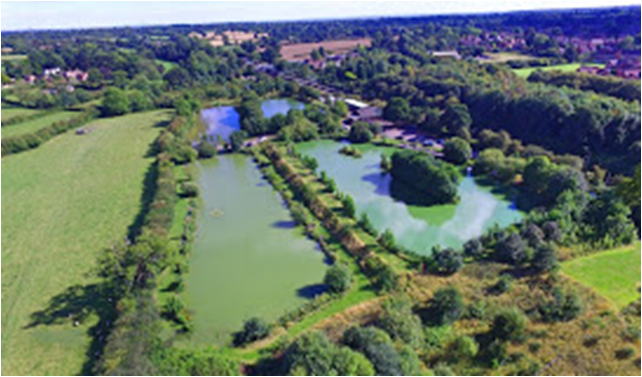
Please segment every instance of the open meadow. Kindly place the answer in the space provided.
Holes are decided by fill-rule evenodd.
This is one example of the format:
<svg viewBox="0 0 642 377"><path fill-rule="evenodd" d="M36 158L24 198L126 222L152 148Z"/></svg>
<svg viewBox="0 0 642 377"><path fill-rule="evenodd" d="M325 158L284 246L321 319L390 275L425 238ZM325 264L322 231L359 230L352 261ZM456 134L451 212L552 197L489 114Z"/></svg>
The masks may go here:
<svg viewBox="0 0 642 377"><path fill-rule="evenodd" d="M65 111L57 112L23 122L3 127L1 131L1 135L2 139L33 133L38 131L43 128L47 127L56 122L67 120L79 114L75 112ZM24 110L22 109L10 109L13 110ZM3 111L3 118L4 116L4 110Z"/></svg>
<svg viewBox="0 0 642 377"><path fill-rule="evenodd" d="M641 258L640 243L632 246L598 253L572 260L563 264L564 273L581 283L591 288L621 309L640 298L639 290L641 275Z"/></svg>
<svg viewBox="0 0 642 377"><path fill-rule="evenodd" d="M159 132L158 124L168 120L170 113L165 110L94 121L89 126L93 131L80 137L71 131L34 150L2 158L2 213L5 220L2 224L2 371L4 375L73 375L89 373L88 355L92 339L90 329L98 319L91 311L97 296L91 271L95 266L98 252L125 238L139 212L144 180L154 158L148 154L151 144ZM89 316L77 321L82 309Z"/></svg>

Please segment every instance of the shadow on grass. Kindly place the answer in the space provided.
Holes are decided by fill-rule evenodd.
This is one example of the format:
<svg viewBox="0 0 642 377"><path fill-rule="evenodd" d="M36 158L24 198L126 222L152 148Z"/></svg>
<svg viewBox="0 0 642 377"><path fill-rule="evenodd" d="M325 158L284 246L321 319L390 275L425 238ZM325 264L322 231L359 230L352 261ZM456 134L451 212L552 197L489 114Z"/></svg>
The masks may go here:
<svg viewBox="0 0 642 377"><path fill-rule="evenodd" d="M106 284L93 284L84 286L77 285L70 287L62 293L52 298L46 308L31 315L31 322L24 328L28 329L37 327L70 324L75 327L80 326L87 320L94 316L98 316L98 322L87 330L87 334L92 340L86 353L87 358L80 375L93 375L95 363L101 355L106 344L107 337L117 316L115 305L119 298L113 296L113 289Z"/></svg>

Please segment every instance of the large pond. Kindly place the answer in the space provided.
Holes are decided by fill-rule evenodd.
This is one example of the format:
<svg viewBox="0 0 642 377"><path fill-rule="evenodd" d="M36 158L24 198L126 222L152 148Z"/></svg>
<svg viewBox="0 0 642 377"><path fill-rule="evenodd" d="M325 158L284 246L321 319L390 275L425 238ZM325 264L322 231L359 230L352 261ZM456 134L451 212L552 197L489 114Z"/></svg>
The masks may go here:
<svg viewBox="0 0 642 377"><path fill-rule="evenodd" d="M229 140L229 137L232 132L240 130L240 117L236 110L233 106L220 106L202 110L201 116L207 127L207 135L211 137L219 136L224 140ZM305 106L301 103L290 99L270 99L262 102L261 106L265 117L270 118L277 114L285 114L292 109L301 109Z"/></svg>
<svg viewBox="0 0 642 377"><path fill-rule="evenodd" d="M193 339L196 343L220 344L226 340L231 332L240 329L244 320L257 315L269 321L300 305L317 292L326 270L324 256L313 242L303 236L302 231L294 227L294 223L281 198L262 177L255 165L249 158L241 155L222 155L213 160L199 163L200 174L199 179L203 204L199 217L199 225L187 280L187 303L194 314L195 328Z"/></svg>
<svg viewBox="0 0 642 377"><path fill-rule="evenodd" d="M317 158L319 165L319 171L324 171L336 181L339 190L351 195L354 199L359 213L366 213L377 230L382 231L389 228L394 234L398 244L419 254L428 255L434 246L459 248L467 241L480 235L495 224L504 227L520 221L523 216L510 201L503 197L491 193L491 189L478 185L472 177L464 178L459 187L460 202L455 205L445 205L426 207L409 205L393 198L390 193L391 177L387 174L383 174L379 166L382 153L392 153L392 148L359 147L363 153L363 158L355 158L342 155L337 152L343 145L333 141L316 141L296 145L301 153Z"/></svg>

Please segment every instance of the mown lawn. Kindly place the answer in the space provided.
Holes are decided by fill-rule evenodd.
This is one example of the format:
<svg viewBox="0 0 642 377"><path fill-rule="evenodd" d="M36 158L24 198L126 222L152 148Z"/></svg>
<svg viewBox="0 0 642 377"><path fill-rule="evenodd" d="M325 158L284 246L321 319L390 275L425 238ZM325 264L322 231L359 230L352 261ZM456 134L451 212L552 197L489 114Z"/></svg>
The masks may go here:
<svg viewBox="0 0 642 377"><path fill-rule="evenodd" d="M9 120L18 116L27 116L38 113L40 111L31 109L18 107L7 107L9 108L2 107L1 112L1 121L4 122Z"/></svg>
<svg viewBox="0 0 642 377"><path fill-rule="evenodd" d="M43 116L24 122L6 126L1 128L1 139L5 138L19 136L36 132L41 129L49 126L55 122L66 120L79 114L76 112L63 111Z"/></svg>
<svg viewBox="0 0 642 377"><path fill-rule="evenodd" d="M148 155L151 144L159 132L158 123L169 120L170 112L157 111L95 121L91 125L93 132L79 137L72 131L57 137L37 149L6 157L2 159L2 271L2 375L76 375L89 372L83 369L88 359L86 354L91 340L88 331L98 318L92 317L75 327L69 317L92 302L92 295L83 291L66 297L60 296L76 285L85 287L95 281L92 272L99 251L124 238L139 212L144 179L154 157ZM34 323L36 313L43 315Z"/></svg>
<svg viewBox="0 0 642 377"><path fill-rule="evenodd" d="M537 70L548 71L574 72L578 70L583 64L577 63L570 64L556 65L544 67L532 67L528 68L514 69L513 71L516 75L524 78L528 78L531 74ZM589 66L599 66L601 65L595 64L585 64Z"/></svg>
<svg viewBox="0 0 642 377"><path fill-rule="evenodd" d="M636 245L615 250L602 252L569 261L563 264L564 273L576 280L590 287L621 309L638 299L640 295L638 291L641 278L641 260L640 243Z"/></svg>

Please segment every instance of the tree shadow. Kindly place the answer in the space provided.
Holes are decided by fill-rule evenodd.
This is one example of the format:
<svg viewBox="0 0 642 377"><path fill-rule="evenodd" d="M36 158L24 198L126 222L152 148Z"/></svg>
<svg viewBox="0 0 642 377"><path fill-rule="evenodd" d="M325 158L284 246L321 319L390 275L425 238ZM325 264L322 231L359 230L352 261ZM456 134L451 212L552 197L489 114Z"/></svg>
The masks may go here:
<svg viewBox="0 0 642 377"><path fill-rule="evenodd" d="M370 183L375 187L374 193L381 196L389 196L390 192L391 180L389 176L385 174L378 172L373 173L362 176L362 181Z"/></svg>
<svg viewBox="0 0 642 377"><path fill-rule="evenodd" d="M297 296L303 298L312 299L321 294L327 291L327 286L324 284L313 284L301 288L297 290Z"/></svg>
<svg viewBox="0 0 642 377"><path fill-rule="evenodd" d="M67 288L64 292L53 297L45 309L32 313L30 322L24 329L34 328L41 326L52 326L70 324L75 327L80 326L92 316L98 316L98 322L87 330L87 335L92 339L89 347L86 352L87 360L83 366L81 375L93 375L95 363L103 352L107 339L117 315L114 304L119 300L113 293L113 289L106 284L91 284L85 286L77 285Z"/></svg>
<svg viewBox="0 0 642 377"><path fill-rule="evenodd" d="M294 220L279 220L272 223L272 227L279 229L285 229L287 230L296 228L297 224Z"/></svg>

